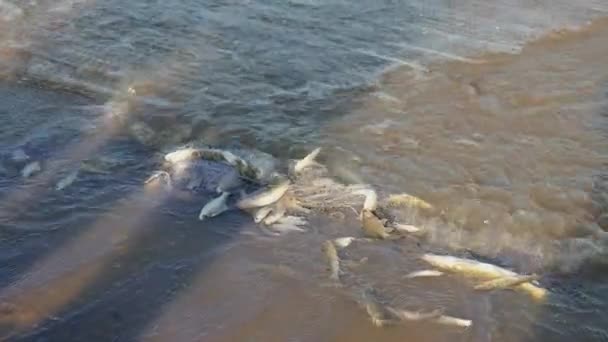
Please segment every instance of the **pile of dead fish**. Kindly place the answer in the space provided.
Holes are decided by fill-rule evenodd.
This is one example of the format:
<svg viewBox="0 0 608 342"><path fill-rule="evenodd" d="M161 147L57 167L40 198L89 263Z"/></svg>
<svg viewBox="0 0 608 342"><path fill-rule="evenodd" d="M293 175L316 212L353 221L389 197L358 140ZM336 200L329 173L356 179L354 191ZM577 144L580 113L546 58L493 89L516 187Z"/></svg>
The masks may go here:
<svg viewBox="0 0 608 342"><path fill-rule="evenodd" d="M474 260L442 255L424 254L419 258L430 265L432 269L414 271L404 276L406 280L411 281L416 278L425 277L439 277L447 273L458 276L477 291L513 290L527 294L535 301L543 301L548 296L548 291L538 285L539 276L535 274L529 275L522 275L498 266ZM392 240L399 239L405 234L412 232L420 232L419 228L412 226L408 228L397 229L385 226L385 222L376 216L372 210L364 204L361 216L362 237L343 237L331 240L326 240L322 245L322 250L328 262L329 279L339 284L341 271L340 267L341 261L338 251L347 247L356 241ZM430 321L445 325L452 325L466 328L472 325L472 320L445 315L441 308L426 312L413 311L396 308L383 304L378 299L373 289L365 289L359 300L370 317L373 324L377 326L384 326L406 321ZM373 203L372 199L368 204Z"/></svg>
<svg viewBox="0 0 608 342"><path fill-rule="evenodd" d="M227 163L237 170L239 176L221 180L216 190L220 195L206 204L200 211L199 220L216 216L230 209L227 200L233 194L238 196L234 207L252 214L254 221L279 232L292 230L302 231L301 227L307 223L306 219L296 215L309 213L311 209L301 205L307 201L297 197L297 181L307 170L320 166L315 160L321 151L319 147L301 160L291 162L287 170L287 177L276 173L260 189L248 195L241 190L240 194L234 194L235 184L238 178L253 180L260 180L260 171L255 169L246 161L229 152L223 150L186 148L167 154L164 160L172 164L203 158ZM415 271L404 277L409 280L421 277L437 277L448 273L459 275L477 291L513 290L528 294L535 300L540 301L546 298L548 292L538 285L539 275L521 275L501 267L469 259L429 254L424 254L419 258L430 265L432 269ZM400 239L409 234L419 234L423 229L412 225L403 224L382 217L377 192L367 185L352 187L352 195L357 195L363 203L359 215L361 230L359 237L351 236L324 241L321 248L328 262L329 279L337 284L341 282L341 261L339 251L351 245L353 241L365 241L369 242ZM420 312L401 309L385 305L378 301L374 289L364 289L359 297L360 302L376 326L384 326L406 321L431 321L441 324L468 327L472 325L472 320L445 315L442 308L426 312ZM423 200L407 194L392 194L382 203L386 206L404 206L428 209L432 206ZM232 193L225 189L233 189Z"/></svg>

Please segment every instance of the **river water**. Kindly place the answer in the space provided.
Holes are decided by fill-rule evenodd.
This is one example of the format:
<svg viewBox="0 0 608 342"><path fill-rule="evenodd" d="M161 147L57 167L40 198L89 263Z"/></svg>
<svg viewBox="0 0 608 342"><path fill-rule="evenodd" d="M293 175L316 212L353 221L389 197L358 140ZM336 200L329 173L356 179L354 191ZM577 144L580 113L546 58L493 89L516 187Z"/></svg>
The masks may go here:
<svg viewBox="0 0 608 342"><path fill-rule="evenodd" d="M0 339L19 341L398 341L608 341L608 291L605 280L608 220L606 127L608 70L603 63L608 52L608 4L602 1L401 1L208 1L0 1L0 283ZM197 220L198 212L212 194L176 196L142 183L158 166L161 155L185 143L199 143L226 149L247 149L265 153L281 161L300 157L317 146L324 148L320 158L337 181L372 184L381 195L406 192L433 204L432 210L412 210L406 223L421 226L429 233L424 238L376 243L356 243L340 254L345 260L369 259L363 265L345 268L345 289L329 288L321 243L330 238L360 235L360 224L348 210L343 217L324 212L311 215L305 230L276 237L261 234L249 215L235 210L202 222ZM472 257L525 273L542 274L541 285L552 293L542 304L512 290L479 294L458 276L406 280L404 274L429 267L417 258L426 252ZM424 311L442 307L447 314L473 320L469 329L420 322L378 329L350 295L354 283L372 285L390 305ZM41 164L42 172L25 180L11 160L21 150ZM99 172L80 172L73 184L60 191L53 187L82 160L97 161Z"/></svg>

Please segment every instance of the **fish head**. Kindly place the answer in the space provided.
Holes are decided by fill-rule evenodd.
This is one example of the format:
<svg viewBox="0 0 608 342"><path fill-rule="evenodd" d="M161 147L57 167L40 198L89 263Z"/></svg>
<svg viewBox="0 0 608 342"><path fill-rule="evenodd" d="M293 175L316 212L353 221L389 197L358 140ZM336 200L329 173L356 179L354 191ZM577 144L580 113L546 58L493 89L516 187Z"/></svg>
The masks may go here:
<svg viewBox="0 0 608 342"><path fill-rule="evenodd" d="M255 223L259 223L265 218L269 215L272 210L272 207L268 206L258 209L254 214L254 221Z"/></svg>

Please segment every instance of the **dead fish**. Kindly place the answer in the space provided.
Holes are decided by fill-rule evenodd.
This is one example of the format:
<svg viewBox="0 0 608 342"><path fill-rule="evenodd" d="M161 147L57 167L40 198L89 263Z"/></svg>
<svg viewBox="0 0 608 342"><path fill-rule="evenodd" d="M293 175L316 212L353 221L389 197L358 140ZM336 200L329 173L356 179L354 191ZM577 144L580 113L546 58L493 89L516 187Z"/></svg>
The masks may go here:
<svg viewBox="0 0 608 342"><path fill-rule="evenodd" d="M266 207L262 207L255 211L253 215L255 224L256 223L259 223L267 217L272 210L273 209L272 206L264 206Z"/></svg>
<svg viewBox="0 0 608 342"><path fill-rule="evenodd" d="M386 309L388 311L393 315L403 321L421 321L435 319L439 318L443 313L443 309L438 309L428 312L411 311L407 310L397 309L387 306Z"/></svg>
<svg viewBox="0 0 608 342"><path fill-rule="evenodd" d="M421 259L442 271L457 273L469 277L488 280L492 280L497 278L510 277L516 277L519 275L514 272L495 265L480 262L475 260L459 258L451 256L446 256L430 254L424 254ZM547 296L548 292L546 289L539 287L528 282L513 287L516 289L528 293L534 300L542 300Z"/></svg>
<svg viewBox="0 0 608 342"><path fill-rule="evenodd" d="M370 238L379 239L399 239L399 236L392 236L386 232L385 228L381 220L377 217L370 211L364 209L362 212L362 228L365 236Z"/></svg>
<svg viewBox="0 0 608 342"><path fill-rule="evenodd" d="M473 277L484 279L493 279L506 276L516 276L516 273L498 266L473 260L444 255L425 254L420 258L434 267L444 271L455 273L459 273Z"/></svg>
<svg viewBox="0 0 608 342"><path fill-rule="evenodd" d="M308 222L306 220L300 217L294 216L284 216L276 223L270 226L272 230L280 232L287 232L292 231L303 232L306 231L299 226L304 225Z"/></svg>
<svg viewBox="0 0 608 342"><path fill-rule="evenodd" d="M432 320L435 322L440 324L454 326L467 328L471 326L473 322L472 321L467 319L463 319L446 315L442 315L437 318Z"/></svg>
<svg viewBox="0 0 608 342"><path fill-rule="evenodd" d="M398 223L393 223L392 226L396 231L403 233L417 233L421 232L421 229L413 225L402 224Z"/></svg>
<svg viewBox="0 0 608 342"><path fill-rule="evenodd" d="M246 209L266 206L272 204L276 202L286 193L288 189L290 184L288 180L285 180L277 185L269 189L255 193L239 200L236 205L239 209Z"/></svg>
<svg viewBox="0 0 608 342"><path fill-rule="evenodd" d="M76 169L68 174L67 176L62 179L56 184L55 189L59 191L64 189L73 183L76 179L78 177L79 171L80 170Z"/></svg>
<svg viewBox="0 0 608 342"><path fill-rule="evenodd" d="M371 320L372 324L377 327L383 327L389 325L393 325L399 322L399 318L392 314L378 299L373 289L369 288L362 291L361 299L364 307Z"/></svg>
<svg viewBox="0 0 608 342"><path fill-rule="evenodd" d="M363 210L374 211L377 207L378 200L377 193L372 189L363 189L359 190L353 191L353 193L365 196L365 200L363 206Z"/></svg>
<svg viewBox="0 0 608 342"><path fill-rule="evenodd" d="M487 291L491 290L512 288L519 285L540 279L539 275L534 274L530 275L507 276L498 278L481 283L473 287L476 290Z"/></svg>
<svg viewBox="0 0 608 342"><path fill-rule="evenodd" d="M293 167L293 172L296 174L301 172L306 168L310 166L315 164L315 158L317 157L321 150L320 146L314 150L309 154L300 160L296 162L294 166Z"/></svg>
<svg viewBox="0 0 608 342"><path fill-rule="evenodd" d="M23 178L28 178L30 177L36 173L41 171L41 166L40 162L36 161L29 163L22 169L21 174Z"/></svg>
<svg viewBox="0 0 608 342"><path fill-rule="evenodd" d="M411 279L421 277L435 277L443 275L444 273L440 271L434 270L421 270L419 271L415 271L408 274L404 276L404 278L409 279Z"/></svg>
<svg viewBox="0 0 608 342"><path fill-rule="evenodd" d="M356 238L354 237L340 237L342 238L337 238L333 240L334 244L337 247L335 248L342 249L348 247Z"/></svg>
<svg viewBox="0 0 608 342"><path fill-rule="evenodd" d="M178 151L171 152L165 155L164 157L165 161L166 161L170 163L178 163L178 162L191 160L197 157L198 153L197 154L198 150L194 148L184 148L180 149L176 150Z"/></svg>
<svg viewBox="0 0 608 342"><path fill-rule="evenodd" d="M339 281L339 274L340 270L339 259L336 248L331 240L325 240L322 245L322 249L327 259L329 265L330 275L330 279L337 281Z"/></svg>
<svg viewBox="0 0 608 342"><path fill-rule="evenodd" d="M387 201L388 205L393 206L402 206L414 208L427 209L432 209L433 207L431 204L415 196L403 193L404 194L396 194L390 195Z"/></svg>
<svg viewBox="0 0 608 342"><path fill-rule="evenodd" d="M209 202L202 208L198 218L199 220L203 220L208 217L214 217L229 209L226 203L227 198L231 194L224 192L219 196Z"/></svg>
<svg viewBox="0 0 608 342"><path fill-rule="evenodd" d="M279 206L274 208L271 212L264 220L264 224L269 225L271 225L277 222L285 215L286 211L282 206Z"/></svg>

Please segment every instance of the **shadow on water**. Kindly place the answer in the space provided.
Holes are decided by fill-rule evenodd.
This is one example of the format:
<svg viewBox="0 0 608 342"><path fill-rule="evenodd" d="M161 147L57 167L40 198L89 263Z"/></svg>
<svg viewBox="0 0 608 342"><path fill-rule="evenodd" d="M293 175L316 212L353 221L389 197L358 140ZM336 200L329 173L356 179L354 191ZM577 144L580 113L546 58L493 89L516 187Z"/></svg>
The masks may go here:
<svg viewBox="0 0 608 342"><path fill-rule="evenodd" d="M113 257L94 282L58 314L42 323L41 327L22 336L17 340L81 340L128 341L135 340L143 328L162 311L163 307L169 303L183 290L187 289L195 276L205 272L206 268L213 262L214 256L226 247L240 228L245 218L241 216L235 218L212 220L203 224L196 224L188 220L176 223L173 216L153 214L147 222L155 226L130 249ZM219 229L229 229L230 233L209 230L210 226L224 226Z"/></svg>
<svg viewBox="0 0 608 342"><path fill-rule="evenodd" d="M49 122L62 115L64 110L71 110L67 107L87 104L84 99L68 94L57 93L6 84L0 84L0 91L2 99L0 109L3 120L2 125L6 130L0 134L1 153L5 158L16 148L23 148L34 158L48 159L59 147L68 144L77 137L77 133L63 128L60 134L49 127ZM13 220L1 224L3 259L1 286L5 286L11 282L33 262L63 243L70 236L61 232L50 222L56 214L46 215L51 211L65 204L64 210L77 209L77 206L68 205L69 200L52 193L48 196L34 197L33 203L27 202L25 206L34 205L31 209L23 212ZM11 195L15 190L23 187L23 182L18 169L10 173L2 173L2 184L0 191L0 209L4 213L6 203L11 201ZM70 231L69 227L72 220L74 226L86 226L89 220L76 212L69 220L57 223ZM93 186L98 186L93 178Z"/></svg>
<svg viewBox="0 0 608 342"><path fill-rule="evenodd" d="M201 223L195 219L202 204L210 198L198 196L195 203L169 199L154 206L146 205L147 193L141 193L142 182L151 170L149 150L113 141L101 150L131 151L133 161L111 175L98 177L84 176L62 192L47 192L33 198L28 211L18 215L2 229L2 246L6 254L2 270L2 308L0 330L2 336L12 335L11 340L68 340L93 338L97 340L132 340L143 326L168 302L213 260L213 255L229 243L247 219L240 214ZM15 101L5 100L6 111L28 117L27 101ZM80 100L68 96L59 102L70 104L44 113L52 120L70 109L68 105L81 104ZM12 188L19 187L20 177L16 175L5 183L4 193L11 193ZM57 146L46 143L38 157L51 154ZM33 91L44 99L45 91ZM51 101L55 104L60 94L56 94ZM82 327L96 327L93 331Z"/></svg>

